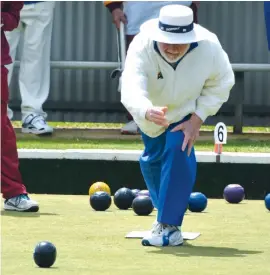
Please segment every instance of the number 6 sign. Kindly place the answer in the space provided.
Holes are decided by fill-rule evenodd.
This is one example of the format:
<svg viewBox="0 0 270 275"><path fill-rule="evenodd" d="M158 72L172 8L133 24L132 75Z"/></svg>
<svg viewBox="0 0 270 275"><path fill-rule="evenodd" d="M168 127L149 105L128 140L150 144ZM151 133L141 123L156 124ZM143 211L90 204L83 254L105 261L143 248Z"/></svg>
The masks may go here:
<svg viewBox="0 0 270 275"><path fill-rule="evenodd" d="M214 134L215 144L226 144L227 140L227 130L226 126L223 122L219 122L215 127Z"/></svg>

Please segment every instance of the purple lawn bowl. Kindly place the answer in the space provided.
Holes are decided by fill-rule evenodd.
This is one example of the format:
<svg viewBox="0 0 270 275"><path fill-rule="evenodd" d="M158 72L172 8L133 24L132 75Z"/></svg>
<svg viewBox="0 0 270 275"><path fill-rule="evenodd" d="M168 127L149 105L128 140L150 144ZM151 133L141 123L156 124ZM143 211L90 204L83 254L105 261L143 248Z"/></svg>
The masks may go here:
<svg viewBox="0 0 270 275"><path fill-rule="evenodd" d="M229 203L231 203L236 204L241 202L245 197L245 193L244 189L241 185L237 184L230 184L225 187L223 194L224 199Z"/></svg>
<svg viewBox="0 0 270 275"><path fill-rule="evenodd" d="M147 190L142 190L136 194L138 195L136 196L146 196L150 197L149 191Z"/></svg>
<svg viewBox="0 0 270 275"><path fill-rule="evenodd" d="M139 189L134 189L130 190L132 191L134 198L135 198L140 191Z"/></svg>

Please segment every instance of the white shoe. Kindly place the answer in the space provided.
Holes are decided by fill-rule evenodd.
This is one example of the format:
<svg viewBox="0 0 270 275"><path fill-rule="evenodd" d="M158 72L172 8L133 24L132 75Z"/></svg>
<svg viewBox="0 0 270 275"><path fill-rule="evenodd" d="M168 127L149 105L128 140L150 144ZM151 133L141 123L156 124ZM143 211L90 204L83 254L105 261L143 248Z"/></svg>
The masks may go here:
<svg viewBox="0 0 270 275"><path fill-rule="evenodd" d="M156 229L154 228L160 223L157 221L157 217L156 219L153 223L152 226L152 230ZM181 226L174 226L178 228L178 230L182 231L181 230Z"/></svg>
<svg viewBox="0 0 270 275"><path fill-rule="evenodd" d="M33 200L32 200L26 195L24 194L22 194L15 197L5 200L4 205L4 210L14 211L25 212L36 212L39 210L39 206L37 202Z"/></svg>
<svg viewBox="0 0 270 275"><path fill-rule="evenodd" d="M149 234L143 238L142 243L143 246L156 246L160 247L165 246L178 246L182 245L184 241L181 232L178 228L177 226L173 226L167 225L160 223L155 224Z"/></svg>
<svg viewBox="0 0 270 275"><path fill-rule="evenodd" d="M13 116L13 112L9 107L8 105L7 108L7 115L10 121L11 119L12 121Z"/></svg>
<svg viewBox="0 0 270 275"><path fill-rule="evenodd" d="M42 134L52 134L53 132L53 128L48 125L45 120L43 116L39 115L31 114L24 119L22 126L22 133L30 133L39 135Z"/></svg>
<svg viewBox="0 0 270 275"><path fill-rule="evenodd" d="M121 134L126 135L135 135L139 134L139 132L137 124L136 125L135 121L131 121L129 122L123 126L121 130Z"/></svg>

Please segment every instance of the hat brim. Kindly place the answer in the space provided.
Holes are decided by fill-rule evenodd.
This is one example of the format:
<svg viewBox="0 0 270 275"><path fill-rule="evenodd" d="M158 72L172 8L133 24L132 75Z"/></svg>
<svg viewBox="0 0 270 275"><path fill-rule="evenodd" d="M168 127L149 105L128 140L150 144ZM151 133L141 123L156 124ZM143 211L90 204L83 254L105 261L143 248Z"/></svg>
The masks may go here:
<svg viewBox="0 0 270 275"><path fill-rule="evenodd" d="M191 32L181 34L177 33L173 33L162 31L159 27L159 20L160 19L156 18L155 19L151 19L147 21L143 24L141 26L140 31L145 34L151 39L158 42L161 42L169 44L187 44L201 41L207 39L209 35L209 31L201 26L197 24L194 23L194 28Z"/></svg>

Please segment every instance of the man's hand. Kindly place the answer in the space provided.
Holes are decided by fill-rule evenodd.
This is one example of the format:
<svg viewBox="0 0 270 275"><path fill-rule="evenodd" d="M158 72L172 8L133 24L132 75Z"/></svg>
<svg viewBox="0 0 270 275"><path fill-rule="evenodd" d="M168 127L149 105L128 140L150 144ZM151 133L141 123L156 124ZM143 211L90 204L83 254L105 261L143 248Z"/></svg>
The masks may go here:
<svg viewBox="0 0 270 275"><path fill-rule="evenodd" d="M167 107L154 107L149 109L148 109L145 116L147 120L148 120L160 126L168 127L169 125L169 124L165 116L166 113L168 109Z"/></svg>
<svg viewBox="0 0 270 275"><path fill-rule="evenodd" d="M188 153L187 151L188 156L190 155L192 148L192 147L199 135L200 128L203 122L196 114L193 114L190 119L173 128L171 131L172 132L181 131L179 130L183 131L185 137L182 145L182 151L185 151L187 144L188 146Z"/></svg>
<svg viewBox="0 0 270 275"><path fill-rule="evenodd" d="M120 22L123 22L125 25L127 22L127 21L126 17L124 13L121 8L117 8L112 11L113 22L118 30L120 27Z"/></svg>

